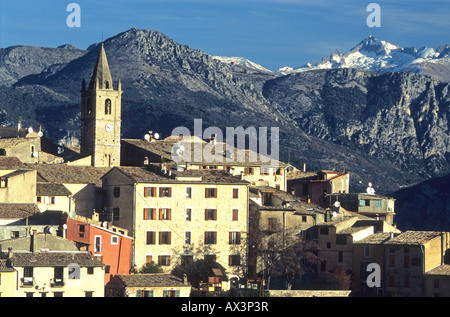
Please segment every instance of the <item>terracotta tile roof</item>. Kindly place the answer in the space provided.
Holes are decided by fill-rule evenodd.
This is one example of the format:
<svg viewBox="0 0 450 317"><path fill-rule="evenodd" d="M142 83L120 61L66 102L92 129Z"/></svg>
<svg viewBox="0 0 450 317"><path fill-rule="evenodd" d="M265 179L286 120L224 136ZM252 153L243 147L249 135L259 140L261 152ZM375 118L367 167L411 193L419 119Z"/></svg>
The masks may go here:
<svg viewBox="0 0 450 317"><path fill-rule="evenodd" d="M36 185L36 195L39 196L70 196L71 192L62 184L54 183L46 183L38 182Z"/></svg>
<svg viewBox="0 0 450 317"><path fill-rule="evenodd" d="M171 175L158 173L152 171L146 167L117 167L117 169L138 183L157 183L161 184L172 183L205 183L228 184L250 184L246 181L242 180L238 177L233 176L224 171L218 170L188 170L180 171L170 170Z"/></svg>
<svg viewBox="0 0 450 317"><path fill-rule="evenodd" d="M22 162L18 157L6 156L0 156L0 169L14 169L25 168L28 166Z"/></svg>
<svg viewBox="0 0 450 317"><path fill-rule="evenodd" d="M190 151L185 150L185 154L190 152L190 156L188 162L183 161L183 164L188 163L194 165L210 165L233 166L271 166L271 161L270 157L261 155L254 151L246 150L240 150L232 146L232 157L227 152L226 143L220 142L213 144L208 142L196 140L198 141L182 142L183 146ZM127 143L159 156L166 161L173 161L173 157L177 157L176 148L176 143L180 141L177 139L173 140L167 137L167 139L150 142L138 139L122 139L122 142ZM282 167L286 167L287 165L281 161L277 161L278 166ZM201 148L201 157L196 152L197 146ZM208 160L205 160L204 155L208 155ZM264 161L260 159L264 157Z"/></svg>
<svg viewBox="0 0 450 317"><path fill-rule="evenodd" d="M67 252L61 251L35 252L36 253L26 252L13 252L11 259L14 266L18 267L29 266L38 267L36 266L47 267L64 266L68 266L74 263L81 267L102 267L105 265L88 253L79 251L71 251Z"/></svg>
<svg viewBox="0 0 450 317"><path fill-rule="evenodd" d="M382 232L384 233L375 233L365 238L358 241L352 242L355 244L382 244L389 240L391 236L391 233L387 232Z"/></svg>
<svg viewBox="0 0 450 317"><path fill-rule="evenodd" d="M170 274L160 273L151 273L147 274L137 274L123 275L119 274L114 276L118 278L123 282L126 287L190 287L190 285L185 285L182 279Z"/></svg>
<svg viewBox="0 0 450 317"><path fill-rule="evenodd" d="M0 259L0 272L15 272L15 269L9 265L8 264L8 260L6 259Z"/></svg>
<svg viewBox="0 0 450 317"><path fill-rule="evenodd" d="M443 275L450 276L450 265L446 264L443 264L426 272L425 274L428 275Z"/></svg>
<svg viewBox="0 0 450 317"><path fill-rule="evenodd" d="M441 232L435 231L406 231L385 242L385 244L394 245L419 245L423 244L432 239L441 235Z"/></svg>
<svg viewBox="0 0 450 317"><path fill-rule="evenodd" d="M85 184L96 184L97 186L101 186L101 177L112 169L108 167L77 166L75 165L57 164L43 164L39 165L28 165L37 170L37 181L40 182L56 183Z"/></svg>
<svg viewBox="0 0 450 317"><path fill-rule="evenodd" d="M0 206L0 219L21 219L35 214L40 212L36 204L28 203L30 204L5 204L1 203Z"/></svg>

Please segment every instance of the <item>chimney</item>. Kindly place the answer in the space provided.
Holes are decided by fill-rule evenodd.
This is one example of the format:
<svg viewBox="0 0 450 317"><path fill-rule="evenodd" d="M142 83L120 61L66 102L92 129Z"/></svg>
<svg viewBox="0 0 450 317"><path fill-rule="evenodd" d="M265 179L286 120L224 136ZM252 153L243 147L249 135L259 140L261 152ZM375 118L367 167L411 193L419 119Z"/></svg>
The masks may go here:
<svg viewBox="0 0 450 317"><path fill-rule="evenodd" d="M11 259L13 252L12 253L12 249L10 246L8 249L8 259Z"/></svg>

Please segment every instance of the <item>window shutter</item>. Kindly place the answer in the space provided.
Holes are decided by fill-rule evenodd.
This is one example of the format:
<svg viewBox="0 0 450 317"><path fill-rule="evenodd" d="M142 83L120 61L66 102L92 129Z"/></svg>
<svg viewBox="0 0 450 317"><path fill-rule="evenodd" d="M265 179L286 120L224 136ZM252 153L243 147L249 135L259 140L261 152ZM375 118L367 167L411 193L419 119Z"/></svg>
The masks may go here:
<svg viewBox="0 0 450 317"><path fill-rule="evenodd" d="M168 220L171 220L171 208L169 208L168 211Z"/></svg>
<svg viewBox="0 0 450 317"><path fill-rule="evenodd" d="M141 292L141 290L137 290L136 295L136 297L141 297L142 290Z"/></svg>
<svg viewBox="0 0 450 317"><path fill-rule="evenodd" d="M162 242L162 232L159 232L159 243L161 246Z"/></svg>
<svg viewBox="0 0 450 317"><path fill-rule="evenodd" d="M169 291L165 290L163 292L163 297L168 297L168 292Z"/></svg>
<svg viewBox="0 0 450 317"><path fill-rule="evenodd" d="M146 220L148 219L148 208L144 208L144 210L143 219Z"/></svg>
<svg viewBox="0 0 450 317"><path fill-rule="evenodd" d="M156 220L156 208L152 208L152 219L155 220Z"/></svg>
<svg viewBox="0 0 450 317"><path fill-rule="evenodd" d="M159 220L163 220L163 215L162 208L160 208L159 211Z"/></svg>
<svg viewBox="0 0 450 317"><path fill-rule="evenodd" d="M179 297L180 297L180 290L176 290L176 295L174 296Z"/></svg>

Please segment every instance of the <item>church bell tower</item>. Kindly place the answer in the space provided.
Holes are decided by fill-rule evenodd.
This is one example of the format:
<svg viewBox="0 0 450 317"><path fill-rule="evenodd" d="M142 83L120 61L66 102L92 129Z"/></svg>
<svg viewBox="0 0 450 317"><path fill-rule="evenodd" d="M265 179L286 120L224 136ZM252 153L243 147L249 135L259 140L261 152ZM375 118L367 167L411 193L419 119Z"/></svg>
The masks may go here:
<svg viewBox="0 0 450 317"><path fill-rule="evenodd" d="M91 156L91 165L97 167L107 167L120 166L121 117L121 96L122 92L120 79L118 82L116 91L113 87L113 82L108 63L103 43L99 46L99 51L96 63L88 88L86 90L86 83L83 78L81 90L81 156Z"/></svg>

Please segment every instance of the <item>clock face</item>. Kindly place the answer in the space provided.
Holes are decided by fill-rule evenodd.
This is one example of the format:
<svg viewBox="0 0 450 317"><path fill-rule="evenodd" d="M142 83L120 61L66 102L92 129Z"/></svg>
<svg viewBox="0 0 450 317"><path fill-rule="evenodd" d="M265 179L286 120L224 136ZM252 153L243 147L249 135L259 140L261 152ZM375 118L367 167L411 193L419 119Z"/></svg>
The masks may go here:
<svg viewBox="0 0 450 317"><path fill-rule="evenodd" d="M113 130L113 125L111 124L107 124L105 127L106 131L108 132L112 132Z"/></svg>

